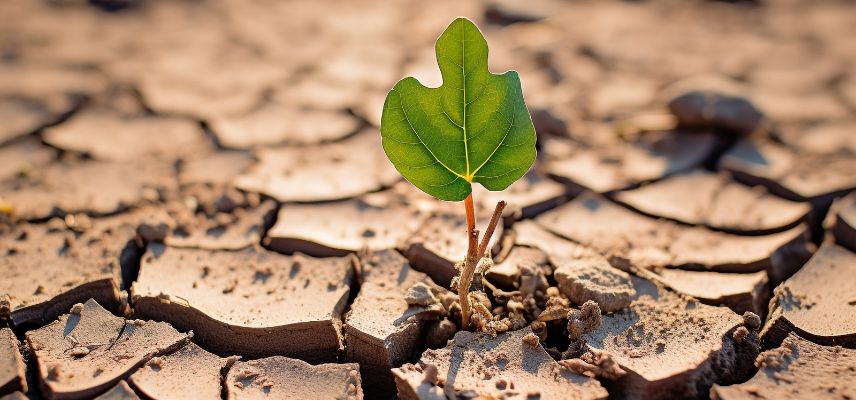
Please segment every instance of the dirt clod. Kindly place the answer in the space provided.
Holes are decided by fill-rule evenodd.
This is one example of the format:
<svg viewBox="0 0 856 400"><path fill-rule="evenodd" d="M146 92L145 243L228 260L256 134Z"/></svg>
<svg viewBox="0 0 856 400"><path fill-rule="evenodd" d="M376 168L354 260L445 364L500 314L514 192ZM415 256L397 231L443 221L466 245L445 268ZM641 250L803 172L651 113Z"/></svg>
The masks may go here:
<svg viewBox="0 0 856 400"><path fill-rule="evenodd" d="M758 315L754 313L750 312L745 312L743 315L744 323L747 328L753 331L757 331L760 329L762 321Z"/></svg>
<svg viewBox="0 0 856 400"><path fill-rule="evenodd" d="M430 287L423 282L418 282L409 288L408 288L404 298L408 305L428 306L438 302L437 298L433 294Z"/></svg>
<svg viewBox="0 0 856 400"><path fill-rule="evenodd" d="M608 352L595 349L591 349L579 358L559 360L559 364L572 371L579 374L594 377L601 377L610 380L615 380L620 378L626 374L626 373L612 357Z"/></svg>

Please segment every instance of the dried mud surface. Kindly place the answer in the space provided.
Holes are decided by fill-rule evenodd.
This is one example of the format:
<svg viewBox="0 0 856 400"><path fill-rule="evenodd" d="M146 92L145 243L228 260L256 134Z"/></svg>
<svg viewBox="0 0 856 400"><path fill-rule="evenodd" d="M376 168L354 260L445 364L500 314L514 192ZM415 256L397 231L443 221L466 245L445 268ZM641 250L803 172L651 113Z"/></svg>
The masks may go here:
<svg viewBox="0 0 856 400"><path fill-rule="evenodd" d="M852 347L856 346L856 301L853 297L856 290L856 282L851 278L856 270L856 254L834 244L828 243L822 245L803 268L777 288L770 303L770 315L764 327L764 340L770 345L780 343L789 332L793 331L820 344ZM838 321L833 324L826 321Z"/></svg>
<svg viewBox="0 0 856 400"><path fill-rule="evenodd" d="M265 399L269 398L292 399L318 398L331 399L358 399L363 397L359 365L352 363L311 365L303 361L279 356L235 363L226 379L229 399Z"/></svg>
<svg viewBox="0 0 856 400"><path fill-rule="evenodd" d="M168 321L181 329L197 331L197 339L220 354L270 355L277 354L303 358L317 362L334 360L342 343L341 320L355 275L350 257L317 259L299 255L289 256L253 249L238 251L217 251L171 248L152 243L143 256L138 279L131 289L131 298L136 305L134 314Z"/></svg>
<svg viewBox="0 0 856 400"><path fill-rule="evenodd" d="M633 399L856 398L853 387L856 308L856 72L856 5L847 1L581 1L454 0L383 2L376 0L288 1L50 0L0 3L0 399L392 399L516 398ZM538 157L531 171L502 193L473 187L479 230L484 230L497 200L509 202L470 295L476 332L462 330L458 295L450 291L466 246L463 206L430 198L401 178L381 151L379 128L385 95L398 79L411 75L432 88L442 84L433 48L437 35L457 15L473 19L490 43L490 71L518 70L538 139Z"/></svg>
<svg viewBox="0 0 856 400"><path fill-rule="evenodd" d="M515 397L550 399L604 399L607 393L596 380L575 374L559 366L539 344L536 335L527 329L499 335L493 339L490 335L467 332L458 332L445 348L426 351L417 364L407 364L393 370L400 399L405 399L468 396L478 394L496 397Z"/></svg>
<svg viewBox="0 0 856 400"><path fill-rule="evenodd" d="M759 370L753 378L743 384L721 387L717 386L712 389L711 398L719 400L738 399L799 399L812 398L819 399L850 398L856 395L856 385L850 378L856 368L856 351L847 348L823 346L802 338L794 333L785 339L780 347L768 350L760 354L755 362Z"/></svg>

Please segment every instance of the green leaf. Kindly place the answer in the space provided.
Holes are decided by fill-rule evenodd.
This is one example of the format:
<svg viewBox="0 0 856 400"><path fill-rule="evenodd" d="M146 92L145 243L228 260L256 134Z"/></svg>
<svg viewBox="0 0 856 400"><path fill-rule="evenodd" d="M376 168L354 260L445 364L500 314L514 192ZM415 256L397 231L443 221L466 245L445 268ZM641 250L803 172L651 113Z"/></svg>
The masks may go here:
<svg viewBox="0 0 856 400"><path fill-rule="evenodd" d="M536 158L534 126L523 98L520 81L516 70L497 75L489 72L487 43L478 28L469 19L459 18L451 23L436 42L436 54L443 81L439 88L427 88L412 77L407 77L398 82L388 94L384 106L381 123L381 132L384 151L397 170L409 181L430 195L446 201L462 201L471 193L471 182L478 182L491 191L503 190L526 173Z"/></svg>

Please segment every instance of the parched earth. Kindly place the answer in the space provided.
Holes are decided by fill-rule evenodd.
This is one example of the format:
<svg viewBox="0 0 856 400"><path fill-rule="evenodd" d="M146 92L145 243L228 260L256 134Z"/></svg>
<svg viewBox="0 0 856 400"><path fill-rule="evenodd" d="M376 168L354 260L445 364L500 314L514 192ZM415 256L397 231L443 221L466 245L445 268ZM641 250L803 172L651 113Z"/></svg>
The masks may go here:
<svg viewBox="0 0 856 400"><path fill-rule="evenodd" d="M856 399L856 54L856 4L851 1L457 1L33 0L0 3L0 399L391 399L497 398L544 399ZM461 14L477 22L490 44L491 70L518 69L538 136L539 157L529 175L500 194L475 188L479 226L485 226L497 200L509 202L491 248L494 264L474 285L483 333L460 330L460 306L449 288L466 248L463 206L432 200L401 179L382 153L378 129L383 99L397 79L411 74L430 86L440 85L432 43L450 21Z"/></svg>

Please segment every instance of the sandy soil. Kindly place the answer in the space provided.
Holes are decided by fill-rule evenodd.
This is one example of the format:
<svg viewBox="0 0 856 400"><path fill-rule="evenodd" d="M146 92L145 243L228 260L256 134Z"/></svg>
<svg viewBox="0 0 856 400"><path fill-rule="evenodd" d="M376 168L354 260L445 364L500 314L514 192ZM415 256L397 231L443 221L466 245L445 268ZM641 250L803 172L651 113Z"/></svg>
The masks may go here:
<svg viewBox="0 0 856 400"><path fill-rule="evenodd" d="M0 3L0 399L328 398L337 399L555 398L560 399L853 398L856 342L856 52L856 3L845 1L587 1L439 0L435 1L43 0ZM476 22L489 42L491 71L518 70L538 138L539 156L531 172L501 194L474 187L479 229L484 229L497 200L509 202L472 290L474 333L461 328L455 274L466 249L463 206L431 199L400 178L381 150L379 124L385 94L399 78L411 75L433 87L441 84L432 44L448 23L461 14Z"/></svg>

